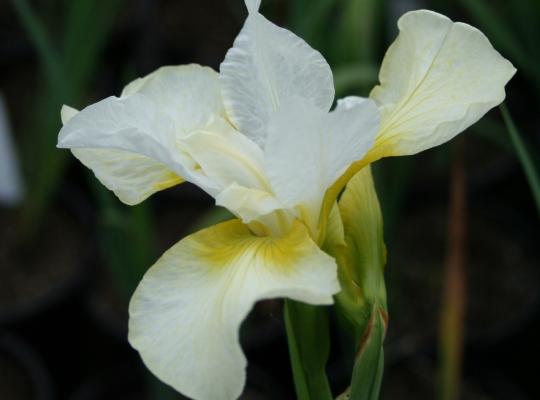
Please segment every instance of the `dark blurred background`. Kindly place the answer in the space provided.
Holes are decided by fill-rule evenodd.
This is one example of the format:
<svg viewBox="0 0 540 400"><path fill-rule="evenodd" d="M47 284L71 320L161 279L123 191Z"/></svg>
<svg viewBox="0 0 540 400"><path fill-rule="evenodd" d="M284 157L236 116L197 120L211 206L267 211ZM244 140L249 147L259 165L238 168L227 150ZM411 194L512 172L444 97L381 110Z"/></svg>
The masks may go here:
<svg viewBox="0 0 540 400"><path fill-rule="evenodd" d="M181 398L150 375L126 341L127 301L142 275L161 253L190 232L228 217L226 212L212 208L213 199L188 183L159 193L137 207L124 206L66 151L55 149L62 103L80 108L110 95L118 95L126 83L163 65L193 63L208 64L216 70L242 25L246 14L242 0L0 0L0 400L63 399L75 400L128 399L168 400ZM367 95L377 80L377 72L385 50L397 35L396 20L405 10L429 8L482 29L501 53L512 61L519 71L507 88L507 120L497 108L455 141L416 156L381 160L373 167L383 212L388 253L387 278L390 320L386 349L386 368L381 399L539 399L540 389L537 379L540 329L539 225L540 193L538 178L540 75L540 2L536 0L272 0L263 0L262 12L273 21L296 32L326 57L334 70L337 95ZM242 399L294 399L294 393L279 300L259 303L242 328L242 342L249 361L247 387ZM336 396L348 386L353 349L332 318L332 354L327 368ZM448 394L456 389L461 374L460 394ZM460 373L460 342L464 350ZM512 118L517 129L508 129Z"/></svg>

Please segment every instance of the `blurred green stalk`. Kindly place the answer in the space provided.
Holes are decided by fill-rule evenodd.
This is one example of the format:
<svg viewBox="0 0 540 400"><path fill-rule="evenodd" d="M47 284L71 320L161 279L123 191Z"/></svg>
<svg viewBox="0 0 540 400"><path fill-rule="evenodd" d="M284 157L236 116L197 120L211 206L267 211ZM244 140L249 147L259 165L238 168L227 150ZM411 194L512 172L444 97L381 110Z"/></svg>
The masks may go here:
<svg viewBox="0 0 540 400"><path fill-rule="evenodd" d="M381 14L383 1L379 0L350 0L342 2L340 22L337 27L338 33L338 40L334 42L333 48L335 52L335 61L339 61L340 64L345 63L356 62L364 64L370 64L374 63L381 40Z"/></svg>
<svg viewBox="0 0 540 400"><path fill-rule="evenodd" d="M289 2L289 22L295 33L312 45L322 50L321 46L323 47L329 42L327 32L322 26L328 22L329 16L332 12L335 6L335 0L296 0Z"/></svg>
<svg viewBox="0 0 540 400"><path fill-rule="evenodd" d="M38 56L46 83L38 88L32 115L27 126L23 149L23 160L28 190L27 197L21 213L21 218L18 235L27 240L35 235L54 195L61 181L67 158L68 152L56 150L56 140L60 125L60 108L62 104L79 105L84 96L91 81L91 73L95 70L99 56L123 0L78 0L66 1L66 10L64 22L60 25L62 29L63 48L55 48L43 22L32 8L27 0L12 0L12 5Z"/></svg>
<svg viewBox="0 0 540 400"><path fill-rule="evenodd" d="M49 37L42 23L32 9L27 0L11 0L11 3L15 10L24 28L38 55L45 73L45 77L48 79L50 86L56 90L61 91L64 95L65 86L63 82L63 69L58 56L52 47Z"/></svg>
<svg viewBox="0 0 540 400"><path fill-rule="evenodd" d="M443 280L443 293L440 324L439 350L440 362L440 375L439 400L455 400L460 399L463 350L466 295L465 253L466 239L466 183L464 161L464 137L459 137L454 145L454 158L451 172L449 221L448 228L449 232L448 247L448 252Z"/></svg>

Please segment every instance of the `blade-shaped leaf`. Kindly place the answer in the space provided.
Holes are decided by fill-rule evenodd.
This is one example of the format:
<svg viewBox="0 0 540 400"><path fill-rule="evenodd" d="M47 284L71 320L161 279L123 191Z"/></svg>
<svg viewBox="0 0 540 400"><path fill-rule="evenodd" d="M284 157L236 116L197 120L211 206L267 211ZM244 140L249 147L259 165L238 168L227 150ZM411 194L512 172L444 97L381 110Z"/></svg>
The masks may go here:
<svg viewBox="0 0 540 400"><path fill-rule="evenodd" d="M383 345L386 329L386 321L384 315L378 310L373 310L370 322L364 336L361 341L353 370L350 395L350 400L378 400L382 381L384 366L384 354Z"/></svg>
<svg viewBox="0 0 540 400"><path fill-rule="evenodd" d="M327 310L323 307L313 306L290 300L285 300L285 310L284 314L291 362L297 397L298 400L330 400L332 396L326 375L325 368L329 353L330 345L329 339Z"/></svg>
<svg viewBox="0 0 540 400"><path fill-rule="evenodd" d="M513 120L506 106L503 104L500 109L517 156L522 166L539 213L540 215L540 177L531 155L532 149L528 150L522 138L520 133Z"/></svg>

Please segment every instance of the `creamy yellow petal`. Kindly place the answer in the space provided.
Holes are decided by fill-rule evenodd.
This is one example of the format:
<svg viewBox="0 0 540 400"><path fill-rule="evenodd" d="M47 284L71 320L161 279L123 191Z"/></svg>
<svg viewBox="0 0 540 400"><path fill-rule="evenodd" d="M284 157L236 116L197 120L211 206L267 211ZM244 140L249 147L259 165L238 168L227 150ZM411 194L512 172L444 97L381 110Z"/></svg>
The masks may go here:
<svg viewBox="0 0 540 400"><path fill-rule="evenodd" d="M478 29L463 23L454 23L445 16L426 10L408 12L397 22L401 33L388 50L379 75L380 85L374 88L370 96L377 104L381 113L381 127L373 147L362 160L353 163L326 193L320 219L320 240L324 240L324 231L331 209L339 194L351 178L366 165L383 157L414 154L449 140L477 121L489 110L503 101L505 96L504 86L516 72L515 68L494 49L487 38ZM358 97L350 97L338 102L338 108L346 108L364 100Z"/></svg>
<svg viewBox="0 0 540 400"><path fill-rule="evenodd" d="M240 347L238 334L239 326L256 301L267 298L286 297L313 304L331 304L333 295L339 290L335 261L318 248L301 224L296 224L289 234L281 238L254 236L240 221L232 220L201 231L184 239L167 251L147 273L132 298L130 306L129 341L140 353L144 362L154 374L183 394L192 398L206 400L239 398L245 383L246 359Z"/></svg>
<svg viewBox="0 0 540 400"><path fill-rule="evenodd" d="M481 118L486 112L503 101L505 97L504 87L517 70L495 50L483 33L471 26L463 23L454 23L445 16L429 11L421 10L407 13L398 20L399 35L386 54L379 75L380 85L374 88L370 96L378 105L382 113L381 128L374 149L368 157L372 160L386 156L413 154L446 142Z"/></svg>
<svg viewBox="0 0 540 400"><path fill-rule="evenodd" d="M114 192L123 203L130 205L138 204L156 192L182 183L183 179L164 165L144 156L120 150L98 149L72 149L72 154L87 167L91 169L100 182L108 189Z"/></svg>

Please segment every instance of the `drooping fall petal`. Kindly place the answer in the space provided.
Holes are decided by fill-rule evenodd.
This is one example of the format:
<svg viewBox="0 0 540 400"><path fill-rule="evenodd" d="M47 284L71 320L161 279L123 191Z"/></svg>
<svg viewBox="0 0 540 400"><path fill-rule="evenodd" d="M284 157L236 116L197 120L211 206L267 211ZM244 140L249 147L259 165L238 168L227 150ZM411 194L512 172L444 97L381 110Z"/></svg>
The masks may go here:
<svg viewBox="0 0 540 400"><path fill-rule="evenodd" d="M130 307L129 341L140 353L148 368L162 380L189 397L206 400L221 399L236 399L244 387L246 359L240 347L238 334L239 326L256 301L276 297L286 297L312 304L331 304L333 295L339 291L335 260L322 252L310 238L305 228L299 223L284 237L256 237L237 219L201 231L182 240L165 253L147 273L133 296Z"/></svg>

